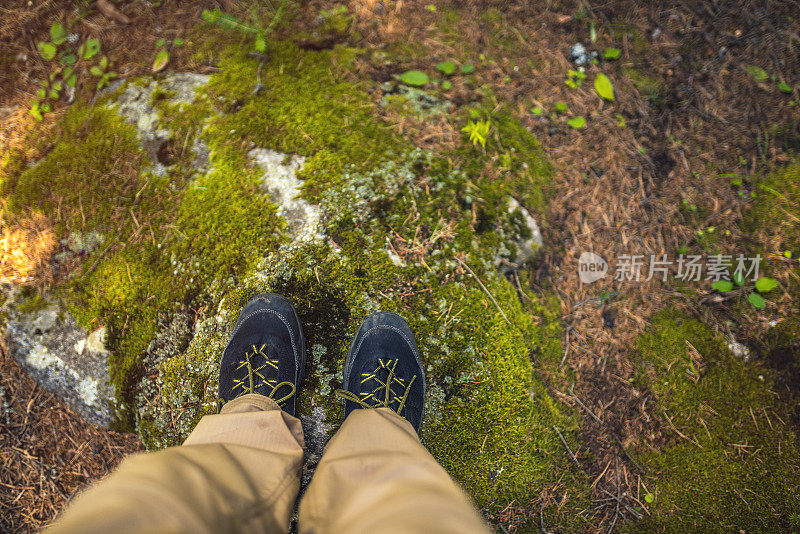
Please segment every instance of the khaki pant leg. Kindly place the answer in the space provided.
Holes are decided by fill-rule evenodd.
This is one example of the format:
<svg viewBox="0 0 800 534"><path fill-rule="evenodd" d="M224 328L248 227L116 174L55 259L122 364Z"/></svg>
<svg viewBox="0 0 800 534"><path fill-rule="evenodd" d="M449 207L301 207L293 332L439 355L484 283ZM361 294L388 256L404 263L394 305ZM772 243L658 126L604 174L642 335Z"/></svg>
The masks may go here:
<svg viewBox="0 0 800 534"><path fill-rule="evenodd" d="M259 395L245 395L226 404L220 414L203 417L183 445L156 452L137 454L125 459L114 473L79 495L49 529L47 533L105 533L118 534L156 532L162 533L263 532L286 532L299 487L299 475L302 463L304 441L299 420L283 412L274 401Z"/></svg>
<svg viewBox="0 0 800 534"><path fill-rule="evenodd" d="M328 444L311 482L300 504L298 525L300 534L354 533L487 533L488 528L467 496L423 446L411 424L388 408L354 410L346 419L337 433Z"/></svg>

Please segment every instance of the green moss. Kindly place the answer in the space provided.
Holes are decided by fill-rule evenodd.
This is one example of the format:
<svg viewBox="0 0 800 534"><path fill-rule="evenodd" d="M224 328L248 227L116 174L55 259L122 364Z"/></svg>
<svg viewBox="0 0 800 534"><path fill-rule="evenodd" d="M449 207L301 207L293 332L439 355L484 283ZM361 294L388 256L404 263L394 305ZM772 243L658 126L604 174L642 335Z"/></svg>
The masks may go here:
<svg viewBox="0 0 800 534"><path fill-rule="evenodd" d="M20 312L28 314L40 311L47 307L49 303L40 293L34 293L29 296L22 295L22 299L23 299L17 307Z"/></svg>
<svg viewBox="0 0 800 534"><path fill-rule="evenodd" d="M315 200L327 184L336 180L346 170L364 170L378 165L403 145L387 126L374 118L371 100L365 90L365 85L344 81L340 73L352 62L356 51L341 46L320 52L304 51L288 41L270 44L269 59L262 68L262 79L268 81L258 95L252 94L259 61L245 57L246 48L231 48L220 57L222 71L213 77L208 89L213 101L223 107L237 105L237 111L212 121L213 130L232 138L307 157L306 167L300 177L305 180L306 193Z"/></svg>
<svg viewBox="0 0 800 534"><path fill-rule="evenodd" d="M625 67L621 70L639 92L645 97L653 101L659 99L662 91L662 85L660 81L654 77L644 72L639 68L629 67Z"/></svg>
<svg viewBox="0 0 800 534"><path fill-rule="evenodd" d="M472 183L478 188L477 193L481 210L491 210L496 207L504 207L502 199L512 196L519 200L527 209L541 216L547 212L547 198L553 194L552 166L548 161L541 144L531 132L520 123L518 119L505 110L495 110L479 109L473 111L473 116L490 121L491 128L485 149L473 146L464 141L456 156L457 165L470 176L483 178L473 179Z"/></svg>
<svg viewBox="0 0 800 534"><path fill-rule="evenodd" d="M573 472L553 427L557 426L566 436L576 429L575 424L553 400L543 383L532 374L531 354L535 352L552 359L558 351L558 340L547 328L538 326L522 308L514 291L505 280L494 280L487 285L511 323L510 327L487 295L472 284L445 285L437 296L444 302L458 302L447 314L458 314L461 319L455 327L444 332L432 332L418 325L416 331L425 336L433 336L435 349L429 351L431 383L443 389L444 400L437 422L424 430L423 439L437 458L470 492L480 505L485 506L497 500L523 503L537 492L530 486L549 483L561 475L575 491L568 507L574 512L587 504L580 495L586 488L582 474ZM563 512L560 524L567 524L569 513ZM539 315L548 316L543 307L537 305Z"/></svg>
<svg viewBox="0 0 800 534"><path fill-rule="evenodd" d="M131 209L142 215L150 210L151 198L139 173L144 161L144 155L137 145L135 129L110 110L85 106L73 106L67 113L57 128L53 141L54 147L41 162L16 176L8 184L10 210L34 209L47 213L55 220L58 231L63 234L65 230L98 230L113 235L131 224Z"/></svg>
<svg viewBox="0 0 800 534"><path fill-rule="evenodd" d="M656 497L655 505L641 527L645 531L668 531L723 532L743 530L748 532L786 531L792 526L790 517L800 517L800 485L797 481L798 451L796 435L786 423L786 409L771 391L768 373L736 359L719 338L699 322L672 310L657 315L648 329L638 340L638 380L655 394L658 404L650 409L664 420L668 440L659 451L642 452L641 459L649 474L648 488Z"/></svg>

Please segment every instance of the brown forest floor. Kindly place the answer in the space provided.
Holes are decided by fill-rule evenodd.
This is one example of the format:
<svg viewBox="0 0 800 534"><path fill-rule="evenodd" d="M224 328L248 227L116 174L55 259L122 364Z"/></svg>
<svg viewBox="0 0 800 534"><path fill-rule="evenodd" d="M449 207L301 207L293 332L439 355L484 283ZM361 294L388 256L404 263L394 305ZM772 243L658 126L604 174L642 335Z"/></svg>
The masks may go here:
<svg viewBox="0 0 800 534"><path fill-rule="evenodd" d="M737 254L744 238L736 223L743 215L728 172L751 177L788 160L787 151L798 149L797 106L792 130L770 134L769 125L786 123L785 96L772 87L757 86L741 65L756 64L796 87L800 70L800 4L795 1L577 1L508 1L461 3L434 1L439 10L456 7L460 15L455 39L443 39L437 15L424 7L428 2L374 2L366 0L350 2L364 46L406 42L423 43L429 54L418 64L397 65L398 72L479 50L498 62L482 69L499 102L509 103L543 144L556 167L556 196L551 200L545 232L548 253L535 264L533 283L555 288L561 298L566 350L564 364L573 369L576 383L555 384L554 397L579 409L577 398L598 417L583 418L582 449L575 452L596 484L595 490L639 496L641 479L630 459L620 455L618 445L646 442L656 447L668 429L659 415L647 411L647 393L632 387L631 345L654 312L668 305L682 307L723 332L731 312L724 301L693 302L656 284L630 284L611 299L600 299L598 288L580 283L575 266L581 251L593 251L610 260L624 254L675 254L679 247L696 241L698 228L711 226L732 232L718 243L728 253ZM40 389L5 354L0 362L0 385L11 408L0 432L0 530L33 531L50 519L69 496L86 481L105 474L123 455L140 447L136 438L91 427ZM75 7L76 2L5 0L0 16L0 152L18 142L30 123L24 111L45 71L34 50L52 22ZM166 1L156 10L146 0L116 3L133 21L124 26L92 10L82 21L84 31L102 35L104 49L122 76L145 75L153 55L152 34L166 38L182 35L195 24L203 7L243 12L236 0ZM570 45L590 41L587 17L619 35L613 43L601 33L598 44L621 47L623 60L606 68L613 77L617 97L612 112L600 112L591 83L572 91L564 85ZM460 139L456 123L445 119L433 124L397 123L419 144L432 150ZM551 109L556 101L567 102L571 113L589 118L592 127L576 132L558 122L526 112L534 104ZM740 327L752 337L738 340L756 346L768 320L753 312ZM621 74L624 68L646 73L660 89L649 93ZM680 213L682 200L709 206L701 223ZM308 19L332 2L302 2L298 17ZM177 52L169 65L174 70L199 68ZM361 67L380 82L394 72L375 72L367 62ZM788 294L771 299L778 309L790 309ZM453 102L467 101L466 88L454 86ZM613 505L608 507L602 528L617 520ZM625 117L626 128L618 128L615 113ZM482 15L493 7L499 15L492 20ZM533 497L544 503L552 491Z"/></svg>

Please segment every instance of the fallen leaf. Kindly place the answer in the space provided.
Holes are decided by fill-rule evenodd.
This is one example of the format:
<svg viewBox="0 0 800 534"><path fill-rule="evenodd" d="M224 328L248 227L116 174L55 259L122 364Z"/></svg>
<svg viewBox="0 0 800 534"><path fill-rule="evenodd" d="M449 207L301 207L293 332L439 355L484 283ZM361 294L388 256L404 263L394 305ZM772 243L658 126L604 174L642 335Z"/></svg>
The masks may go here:
<svg viewBox="0 0 800 534"><path fill-rule="evenodd" d="M153 64L152 68L152 72L155 73L159 72L164 69L169 61L169 54L167 50L162 49L158 53Z"/></svg>
<svg viewBox="0 0 800 534"><path fill-rule="evenodd" d="M100 12L106 17L121 23L124 24L128 24L132 21L127 16L120 11L108 0L97 0L97 7Z"/></svg>

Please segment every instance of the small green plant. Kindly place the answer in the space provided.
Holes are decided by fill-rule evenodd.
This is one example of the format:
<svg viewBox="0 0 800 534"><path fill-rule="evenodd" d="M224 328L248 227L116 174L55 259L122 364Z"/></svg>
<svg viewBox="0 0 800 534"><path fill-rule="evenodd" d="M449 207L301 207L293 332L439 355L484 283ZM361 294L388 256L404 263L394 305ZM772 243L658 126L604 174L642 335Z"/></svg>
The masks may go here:
<svg viewBox="0 0 800 534"><path fill-rule="evenodd" d="M415 87L421 87L429 83L430 80L427 74L421 71L417 70L411 70L403 73L399 76L399 81L404 84Z"/></svg>
<svg viewBox="0 0 800 534"><path fill-rule="evenodd" d="M655 498L655 496L651 493L647 493L644 497L645 502L649 503L647 504L651 504L654 502Z"/></svg>
<svg viewBox="0 0 800 534"><path fill-rule="evenodd" d="M467 134L470 142L475 146L480 145L485 148L488 137L491 127L489 120L471 120L463 127L461 131Z"/></svg>
<svg viewBox="0 0 800 534"><path fill-rule="evenodd" d="M754 283L755 292L749 291L747 295L748 302L756 309L762 309L766 307L766 303L761 294L774 290L778 285L777 281L768 277L761 277ZM734 288L734 284L746 291L744 276L739 272L735 272L732 277L732 281L726 280L718 280L712 283L711 288L721 293L731 292Z"/></svg>
<svg viewBox="0 0 800 534"><path fill-rule="evenodd" d="M747 72L758 82L762 82L766 81L769 77L768 73L762 68L757 66L752 65L748 65L746 68Z"/></svg>
<svg viewBox="0 0 800 534"><path fill-rule="evenodd" d="M561 113L566 113L568 109L567 104L563 102L556 102L554 107L555 107L556 112Z"/></svg>
<svg viewBox="0 0 800 534"><path fill-rule="evenodd" d="M90 73L95 76L100 78L97 84L96 89L100 91L109 84L111 80L117 77L117 73L108 71L108 58L103 55L98 64L90 68Z"/></svg>
<svg viewBox="0 0 800 534"><path fill-rule="evenodd" d="M621 50L617 48L609 47L604 50L604 58L607 60L613 60L618 58L621 54Z"/></svg>
<svg viewBox="0 0 800 534"><path fill-rule="evenodd" d="M626 120L624 116L620 114L616 114L615 117L617 119L617 123L619 128L625 128L626 126Z"/></svg>
<svg viewBox="0 0 800 534"><path fill-rule="evenodd" d="M68 31L59 23L53 23L50 28L50 41L41 41L36 45L41 57L47 61L58 60L55 68L41 84L41 88L37 91L36 100L31 106L30 114L38 120L42 120L44 114L52 111L53 103L61 98L63 93L67 90L70 99L77 86L79 73L83 72L88 61L98 55L101 49L101 44L99 38L90 38L76 46L74 39L68 39ZM117 74L110 74L106 81Z"/></svg>
<svg viewBox="0 0 800 534"><path fill-rule="evenodd" d="M472 73L475 69L474 65L468 64L463 64L461 67L461 72L464 74L468 74Z"/></svg>
<svg viewBox="0 0 800 534"><path fill-rule="evenodd" d="M452 87L452 83L448 80L444 80L441 85L442 89L445 90L450 90Z"/></svg>
<svg viewBox="0 0 800 534"><path fill-rule="evenodd" d="M218 9L210 10L204 9L201 16L204 21L230 31L234 31L254 37L254 51L263 54L266 50L266 38L283 19L286 11L288 0L283 0L276 10L269 24L262 28L254 10L252 16L252 24L245 23L233 16L225 13ZM323 10L319 13L321 18L326 19L342 18L342 15L347 15L347 7L339 6L330 10ZM183 45L183 40L178 44L177 38L172 44L178 46Z"/></svg>
<svg viewBox="0 0 800 534"><path fill-rule="evenodd" d="M576 70L568 69L568 77L566 81L565 79L565 84L569 87L574 89L582 85L583 80L587 77L583 69Z"/></svg>
<svg viewBox="0 0 800 534"><path fill-rule="evenodd" d="M606 100L610 101L614 101L615 98L613 85L608 77L604 73L599 73L596 77L594 82L594 86L597 93L600 97Z"/></svg>
<svg viewBox="0 0 800 534"><path fill-rule="evenodd" d="M791 94L793 91L792 87L790 86L786 83L782 81L778 82L777 87L780 91L784 93Z"/></svg>
<svg viewBox="0 0 800 534"><path fill-rule="evenodd" d="M446 62L441 62L436 65L436 69L446 76L448 76L454 73L456 69L456 65L451 61L444 61Z"/></svg>
<svg viewBox="0 0 800 534"><path fill-rule="evenodd" d="M712 283L711 287L715 290L722 293L730 291L733 289L733 282L726 280L718 280Z"/></svg>
<svg viewBox="0 0 800 534"><path fill-rule="evenodd" d="M155 43L158 50L152 66L152 72L155 73L159 72L165 68L169 61L170 57L169 46L175 47L182 46L186 43L182 38L177 38L170 42L164 39L160 39ZM258 40L261 37L257 37ZM258 48L257 44L255 48Z"/></svg>
<svg viewBox="0 0 800 534"><path fill-rule="evenodd" d="M586 125L586 121L584 117L580 116L576 116L571 118L566 121L567 125L568 125L574 129L583 129Z"/></svg>
<svg viewBox="0 0 800 534"><path fill-rule="evenodd" d="M535 106L530 109L530 112L534 115L535 115L539 116L543 114L543 108L542 108L539 106Z"/></svg>

